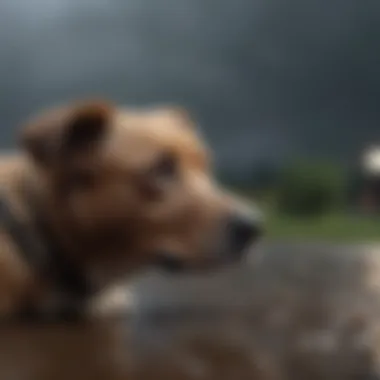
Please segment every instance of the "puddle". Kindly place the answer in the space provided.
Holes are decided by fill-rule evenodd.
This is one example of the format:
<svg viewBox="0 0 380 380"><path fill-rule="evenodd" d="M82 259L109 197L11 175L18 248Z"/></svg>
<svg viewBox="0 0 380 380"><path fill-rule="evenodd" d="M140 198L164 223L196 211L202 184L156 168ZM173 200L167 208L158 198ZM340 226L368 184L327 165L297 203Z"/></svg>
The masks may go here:
<svg viewBox="0 0 380 380"><path fill-rule="evenodd" d="M204 278L169 279L149 278L137 285L140 302L137 313L131 316L106 319L75 325L25 326L1 326L0 331L0 379L9 380L97 380L160 380L203 379L207 380L348 379L374 379L377 367L378 333L378 293L367 285L366 247L358 247L341 253L337 247L325 248L278 246L268 247L266 257L260 265Z"/></svg>

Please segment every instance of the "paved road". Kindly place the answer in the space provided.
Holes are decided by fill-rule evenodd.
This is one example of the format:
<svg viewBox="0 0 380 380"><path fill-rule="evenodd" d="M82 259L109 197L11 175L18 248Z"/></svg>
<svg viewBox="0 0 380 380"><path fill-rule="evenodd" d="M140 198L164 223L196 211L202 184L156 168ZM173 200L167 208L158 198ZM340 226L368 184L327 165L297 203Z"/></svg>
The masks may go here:
<svg viewBox="0 0 380 380"><path fill-rule="evenodd" d="M331 379L376 379L379 341L380 281L380 245L334 246L326 244L273 244L263 247L259 254L253 253L248 263L243 268L234 268L222 274L210 274L193 278L182 277L165 279L158 276L149 276L136 285L140 301L137 313L129 317L100 320L75 326L2 327L0 334L0 380L107 379L113 380L186 379L224 380Z"/></svg>

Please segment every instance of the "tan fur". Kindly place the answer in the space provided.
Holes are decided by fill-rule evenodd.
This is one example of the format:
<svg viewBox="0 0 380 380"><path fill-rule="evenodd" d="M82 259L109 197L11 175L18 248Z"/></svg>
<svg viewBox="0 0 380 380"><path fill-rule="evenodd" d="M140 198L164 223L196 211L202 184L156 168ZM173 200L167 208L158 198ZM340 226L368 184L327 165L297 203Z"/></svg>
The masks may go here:
<svg viewBox="0 0 380 380"><path fill-rule="evenodd" d="M29 296L31 292L35 289L36 281L33 271L25 262L19 254L17 246L4 230L0 229L0 315L8 314L17 309ZM26 222L28 216L20 197L21 187L21 178L23 178L28 167L24 158L19 155L7 155L0 158L0 186L6 196L15 215Z"/></svg>
<svg viewBox="0 0 380 380"><path fill-rule="evenodd" d="M208 151L189 117L182 110L162 107L153 109L120 109L102 102L87 102L58 107L35 117L22 130L22 143L27 156L16 155L2 158L0 162L0 185L5 191L15 213L24 221L31 217L30 205L25 198L25 187L32 189L46 218L60 243L73 261L85 267L90 277L105 285L154 262L156 252L169 251L185 262L188 267L203 268L218 265L218 260L209 253L218 249L221 222L236 208L236 200L221 190L212 178ZM10 238L0 230L0 313L16 307L27 299L41 296L36 291L36 284L43 288L31 267L25 262ZM173 160L176 167L175 178L165 172L165 165L171 165ZM68 136L68 126L75 130L74 137ZM78 186L78 181L85 181L83 185Z"/></svg>

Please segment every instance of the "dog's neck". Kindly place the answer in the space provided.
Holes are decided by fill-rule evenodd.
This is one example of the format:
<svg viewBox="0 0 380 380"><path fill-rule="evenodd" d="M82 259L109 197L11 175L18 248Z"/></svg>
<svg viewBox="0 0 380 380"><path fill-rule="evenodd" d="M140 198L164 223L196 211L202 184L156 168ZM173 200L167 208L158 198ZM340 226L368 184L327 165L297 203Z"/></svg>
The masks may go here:
<svg viewBox="0 0 380 380"><path fill-rule="evenodd" d="M65 292L77 295L79 297L87 297L95 291L94 287L86 277L85 272L82 268L80 263L73 261L73 255L69 253L69 248L65 241L61 239L55 227L54 222L45 203L44 193L40 191L39 185L34 179L26 177L23 186L25 206L29 209L30 224L29 228L32 230L38 243L38 247L30 248L36 250L36 252L30 252L30 257L35 256L38 261L37 266L41 272L41 274L48 281L54 282L56 286L60 288Z"/></svg>
<svg viewBox="0 0 380 380"><path fill-rule="evenodd" d="M25 193L23 197L32 217L32 224L36 227L37 233L42 241L46 242L47 252L46 256L52 255L53 259L64 268L68 275L73 276L79 284L83 279L90 287L93 292L125 277L125 267L133 268L133 265L124 266L115 264L125 251L125 233L112 228L100 230L96 233L83 234L72 225L60 219L60 215L55 212L56 207L52 206L51 200L45 190L43 184L34 172L24 178L26 183L23 187ZM83 283L72 286L83 287ZM80 282L79 276L83 277ZM75 270L77 274L71 272Z"/></svg>

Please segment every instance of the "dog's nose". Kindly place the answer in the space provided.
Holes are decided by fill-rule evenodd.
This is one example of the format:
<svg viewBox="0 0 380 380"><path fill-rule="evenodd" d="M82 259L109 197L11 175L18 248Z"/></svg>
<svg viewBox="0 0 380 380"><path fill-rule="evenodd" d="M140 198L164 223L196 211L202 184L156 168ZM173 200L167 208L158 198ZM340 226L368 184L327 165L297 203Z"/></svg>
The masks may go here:
<svg viewBox="0 0 380 380"><path fill-rule="evenodd" d="M261 221L257 219L250 215L242 214L237 214L230 217L227 225L228 233L228 237L230 241L230 246L233 253L238 255L242 253L249 245L259 238L262 234L262 225Z"/></svg>

